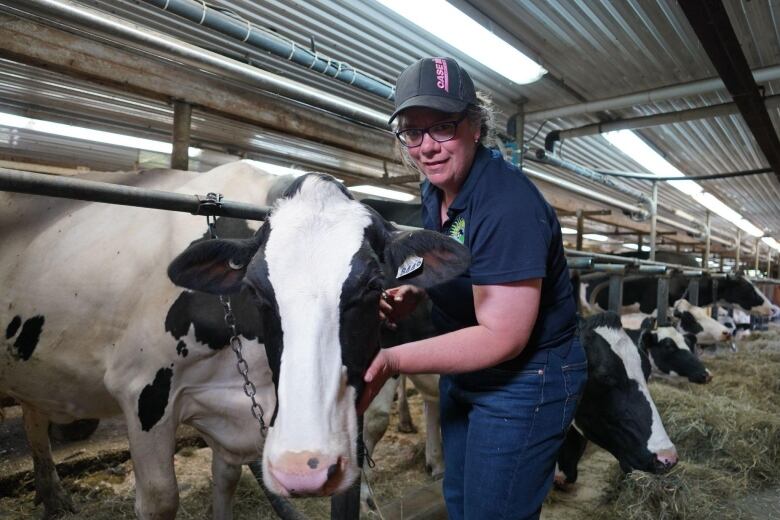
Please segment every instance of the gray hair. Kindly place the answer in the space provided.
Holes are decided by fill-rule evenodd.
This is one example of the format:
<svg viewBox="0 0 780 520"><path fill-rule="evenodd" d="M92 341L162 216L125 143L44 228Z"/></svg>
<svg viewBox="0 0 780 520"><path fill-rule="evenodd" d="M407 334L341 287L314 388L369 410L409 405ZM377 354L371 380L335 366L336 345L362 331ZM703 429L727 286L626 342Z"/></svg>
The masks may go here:
<svg viewBox="0 0 780 520"><path fill-rule="evenodd" d="M466 117L474 125L479 125L480 129L479 143L487 147L495 146L496 142L495 115L493 102L489 95L483 91L477 90L476 93L477 99L477 103L468 105L466 109ZM400 156L401 161L407 169L414 173L422 174L409 154L408 149L396 140L396 148ZM396 119L396 127L398 121L402 118L400 117Z"/></svg>

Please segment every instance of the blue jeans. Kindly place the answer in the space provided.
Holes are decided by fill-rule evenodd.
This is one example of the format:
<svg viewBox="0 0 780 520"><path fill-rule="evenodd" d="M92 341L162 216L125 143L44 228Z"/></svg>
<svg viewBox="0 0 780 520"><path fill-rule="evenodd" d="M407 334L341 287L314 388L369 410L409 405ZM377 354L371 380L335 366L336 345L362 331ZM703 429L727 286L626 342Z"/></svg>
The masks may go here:
<svg viewBox="0 0 780 520"><path fill-rule="evenodd" d="M573 417L587 378L587 360L577 337L560 346L535 353L517 369L491 368L469 373L442 376L440 380L441 425L445 463L443 490L450 520L505 519L538 519L543 501L552 485L557 454Z"/></svg>

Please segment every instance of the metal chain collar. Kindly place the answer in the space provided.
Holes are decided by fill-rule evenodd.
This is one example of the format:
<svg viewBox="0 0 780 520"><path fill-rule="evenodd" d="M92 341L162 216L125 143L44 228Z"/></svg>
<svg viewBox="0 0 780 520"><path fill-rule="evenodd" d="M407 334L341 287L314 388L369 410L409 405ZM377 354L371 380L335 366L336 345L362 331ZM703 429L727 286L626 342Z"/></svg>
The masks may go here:
<svg viewBox="0 0 780 520"><path fill-rule="evenodd" d="M260 404L256 402L256 387L248 377L249 367L242 353L243 347L242 343L237 331L235 316L232 310L230 298L225 296L220 295L219 300L223 307L224 311L224 322L229 327L231 335L229 341L232 349L236 355L237 359L237 367L238 373L242 376L244 381L243 388L244 392L251 401L251 412L253 416L258 422L262 437L266 436L268 428L264 420L264 411ZM205 200L201 201L201 206L219 207L221 205L222 195L214 193L208 193ZM218 238L216 234L216 216L206 215L207 225L210 239L214 239Z"/></svg>

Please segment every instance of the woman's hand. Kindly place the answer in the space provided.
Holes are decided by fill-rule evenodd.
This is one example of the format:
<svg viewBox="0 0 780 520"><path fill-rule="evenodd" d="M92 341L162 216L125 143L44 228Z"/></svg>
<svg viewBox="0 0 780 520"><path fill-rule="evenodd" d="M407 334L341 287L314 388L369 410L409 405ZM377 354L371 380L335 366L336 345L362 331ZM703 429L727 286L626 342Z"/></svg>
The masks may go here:
<svg viewBox="0 0 780 520"><path fill-rule="evenodd" d="M387 295L380 300L380 317L389 329L396 329L398 321L406 317L412 313L418 304L427 297L425 290L413 285L403 285L389 289L384 293Z"/></svg>
<svg viewBox="0 0 780 520"><path fill-rule="evenodd" d="M398 361L394 355L392 347L387 349L380 349L378 353L367 370L364 376L365 385L360 399L357 406L357 412L359 415L363 414L389 378L399 373Z"/></svg>

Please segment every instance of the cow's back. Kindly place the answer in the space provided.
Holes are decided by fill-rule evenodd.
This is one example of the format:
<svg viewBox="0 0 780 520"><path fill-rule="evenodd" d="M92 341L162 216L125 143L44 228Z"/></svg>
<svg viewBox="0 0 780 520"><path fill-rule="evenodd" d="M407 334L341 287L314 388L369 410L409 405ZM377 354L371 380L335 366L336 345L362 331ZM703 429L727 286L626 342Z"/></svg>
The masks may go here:
<svg viewBox="0 0 780 520"><path fill-rule="evenodd" d="M166 211L16 194L2 194L0 205L0 235L4 247L0 263L0 319L7 348L0 349L0 389L64 421L73 417L102 417L119 411L106 386L131 383L128 374L145 369L157 371L171 360L171 350L175 353L176 341L166 333L166 315L182 291L173 286L165 274L169 262L191 242L205 236L205 218ZM191 194L222 192L228 199L262 205L272 178L245 163L232 163L203 174L169 170L128 173L93 174L84 177L153 189ZM138 383L154 380L155 372L141 375ZM171 340L171 349L160 346L161 339Z"/></svg>

